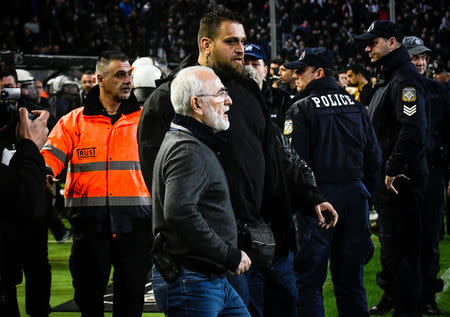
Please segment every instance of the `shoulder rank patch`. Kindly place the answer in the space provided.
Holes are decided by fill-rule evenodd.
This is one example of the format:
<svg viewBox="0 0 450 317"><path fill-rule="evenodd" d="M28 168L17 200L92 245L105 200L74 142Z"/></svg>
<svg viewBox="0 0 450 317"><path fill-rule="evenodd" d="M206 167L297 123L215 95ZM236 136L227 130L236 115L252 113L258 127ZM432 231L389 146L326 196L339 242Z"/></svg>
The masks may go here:
<svg viewBox="0 0 450 317"><path fill-rule="evenodd" d="M403 110L404 114L408 115L406 116L411 116L415 114L417 110L416 105L410 106L410 107L406 105L403 105Z"/></svg>
<svg viewBox="0 0 450 317"><path fill-rule="evenodd" d="M416 92L415 88L411 87L407 87L402 90L402 100L405 102L411 102L416 101Z"/></svg>
<svg viewBox="0 0 450 317"><path fill-rule="evenodd" d="M286 120L284 126L283 134L288 135L292 133L293 131L293 124L292 120Z"/></svg>

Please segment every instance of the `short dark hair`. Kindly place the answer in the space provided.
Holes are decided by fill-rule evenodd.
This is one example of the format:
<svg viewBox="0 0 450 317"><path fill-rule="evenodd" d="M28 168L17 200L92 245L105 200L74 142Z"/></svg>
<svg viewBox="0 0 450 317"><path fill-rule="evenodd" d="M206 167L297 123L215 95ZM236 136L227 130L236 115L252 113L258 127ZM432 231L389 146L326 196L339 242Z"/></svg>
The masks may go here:
<svg viewBox="0 0 450 317"><path fill-rule="evenodd" d="M84 75L91 75L95 74L95 71L91 70L86 70L81 74Z"/></svg>
<svg viewBox="0 0 450 317"><path fill-rule="evenodd" d="M18 79L16 70L13 68L7 68L2 72L0 74L0 80L1 80L5 77L11 76L13 77L16 84L18 83Z"/></svg>
<svg viewBox="0 0 450 317"><path fill-rule="evenodd" d="M113 60L125 61L129 61L129 59L126 54L120 51L114 50L108 50L110 51L106 51L100 55L97 61L97 65L96 70L97 73L101 73L104 71L105 67L109 65Z"/></svg>
<svg viewBox="0 0 450 317"><path fill-rule="evenodd" d="M324 77L335 77L336 75L336 71L332 69L328 68L320 67L314 67L313 65L313 69L316 70L320 68L322 68L324 72Z"/></svg>
<svg viewBox="0 0 450 317"><path fill-rule="evenodd" d="M210 11L204 15L200 22L200 25L198 33L198 44L202 37L207 37L213 39L215 39L217 32L221 25L225 21L231 21L236 22L240 24L244 24L244 20L241 16L234 12L228 9L224 8L224 9Z"/></svg>
<svg viewBox="0 0 450 317"><path fill-rule="evenodd" d="M347 69L350 70L356 75L360 73L363 75L366 80L370 80L370 76L368 72L362 66L358 64L353 64Z"/></svg>
<svg viewBox="0 0 450 317"><path fill-rule="evenodd" d="M283 64L283 60L279 58L275 58L275 59L270 60L270 64L271 63L277 64L281 66Z"/></svg>

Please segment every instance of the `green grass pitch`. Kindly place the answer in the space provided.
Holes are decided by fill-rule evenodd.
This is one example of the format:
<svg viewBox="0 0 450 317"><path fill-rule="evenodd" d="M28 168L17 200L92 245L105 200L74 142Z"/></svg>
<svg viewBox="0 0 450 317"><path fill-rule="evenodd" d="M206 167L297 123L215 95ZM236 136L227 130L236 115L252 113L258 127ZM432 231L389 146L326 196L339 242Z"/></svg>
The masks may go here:
<svg viewBox="0 0 450 317"><path fill-rule="evenodd" d="M73 291L70 273L68 267L68 261L70 253L71 243L59 244L49 242L49 258L52 269L51 307L56 306L73 298ZM446 235L444 240L442 240L440 245L441 259L440 263L441 267L440 276L442 276L445 282L444 291L437 298L439 307L446 312L444 316L450 316L450 236ZM375 283L375 277L380 265L379 261L380 247L379 241L376 236L372 236L375 246L375 253L373 259L365 266L365 283L367 294L369 307L375 305L378 301L381 295L381 291ZM330 276L328 276L324 289L325 315L328 317L336 317L337 313L332 284ZM22 316L26 316L25 309L24 283L17 287L19 304ZM80 313L72 313L54 312L49 315L52 317L65 317L80 316ZM145 313L142 315L146 317L155 316L163 316L163 314ZM53 240L53 236L49 233L49 240ZM112 313L105 313L105 316L112 316ZM387 316L393 316L389 313Z"/></svg>

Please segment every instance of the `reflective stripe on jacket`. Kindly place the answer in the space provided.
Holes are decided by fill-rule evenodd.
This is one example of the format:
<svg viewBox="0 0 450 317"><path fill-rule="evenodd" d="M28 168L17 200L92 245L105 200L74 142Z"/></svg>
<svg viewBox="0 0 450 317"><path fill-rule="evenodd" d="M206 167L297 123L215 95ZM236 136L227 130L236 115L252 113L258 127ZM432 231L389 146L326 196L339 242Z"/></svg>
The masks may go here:
<svg viewBox="0 0 450 317"><path fill-rule="evenodd" d="M147 226L146 221L150 219L150 196L142 176L139 158L136 134L141 110L122 115L116 123L112 126L110 118L102 115L84 115L83 107L74 110L60 119L48 138L42 152L46 162L56 176L67 166L67 174L64 197L66 206L69 210L69 218L73 226L78 227L83 231L101 231L124 232L136 231Z"/></svg>

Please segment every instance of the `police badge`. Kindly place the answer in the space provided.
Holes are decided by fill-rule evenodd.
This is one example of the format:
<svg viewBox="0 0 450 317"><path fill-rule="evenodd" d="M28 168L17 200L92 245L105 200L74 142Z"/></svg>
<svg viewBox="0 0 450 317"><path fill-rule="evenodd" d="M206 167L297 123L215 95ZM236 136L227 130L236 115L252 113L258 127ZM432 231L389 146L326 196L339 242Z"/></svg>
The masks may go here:
<svg viewBox="0 0 450 317"><path fill-rule="evenodd" d="M405 102L412 102L416 100L416 92L415 88L411 87L407 87L402 90L402 100Z"/></svg>
<svg viewBox="0 0 450 317"><path fill-rule="evenodd" d="M293 129L293 124L292 120L286 120L284 126L283 134L288 135L292 133Z"/></svg>

